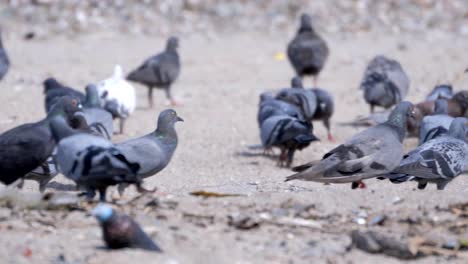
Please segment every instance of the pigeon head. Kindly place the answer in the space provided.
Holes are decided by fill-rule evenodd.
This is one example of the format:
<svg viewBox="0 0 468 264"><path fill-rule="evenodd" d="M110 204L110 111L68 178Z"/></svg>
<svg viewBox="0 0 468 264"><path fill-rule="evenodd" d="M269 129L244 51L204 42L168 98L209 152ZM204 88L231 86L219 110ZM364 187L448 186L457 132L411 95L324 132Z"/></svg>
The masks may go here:
<svg viewBox="0 0 468 264"><path fill-rule="evenodd" d="M440 115L447 114L448 114L448 102L444 99L438 99L435 101L434 108L434 114Z"/></svg>
<svg viewBox="0 0 468 264"><path fill-rule="evenodd" d="M88 84L85 89L86 93L86 100L85 105L88 107L100 107L100 101L99 94L97 88L94 84Z"/></svg>
<svg viewBox="0 0 468 264"><path fill-rule="evenodd" d="M104 109L110 113L111 113L112 117L114 118L121 117L120 108L119 104L118 104L117 100L113 99L114 100L109 100L105 102Z"/></svg>
<svg viewBox="0 0 468 264"><path fill-rule="evenodd" d="M396 128L400 136L401 141L403 140L405 136L408 123L408 121L415 117L415 112L413 104L407 101L404 101L399 103L391 113L386 123L387 124L391 126Z"/></svg>
<svg viewBox="0 0 468 264"><path fill-rule="evenodd" d="M467 110L468 108L468 91L462 91L455 93L452 99L458 103L458 105L464 109L462 110Z"/></svg>
<svg viewBox="0 0 468 264"><path fill-rule="evenodd" d="M173 37L171 37L167 40L166 49L166 50L175 51L179 46L179 42L177 37L171 36Z"/></svg>
<svg viewBox="0 0 468 264"><path fill-rule="evenodd" d="M51 90L53 90L53 89L61 86L60 84L55 78L51 77L49 78L47 78L43 83L44 89L44 93L46 93Z"/></svg>
<svg viewBox="0 0 468 264"><path fill-rule="evenodd" d="M300 29L299 27L298 33L308 32L312 32L314 31L312 25L312 20L310 15L308 14L302 14L300 18Z"/></svg>
<svg viewBox="0 0 468 264"><path fill-rule="evenodd" d="M464 141L466 140L466 136L468 131L468 119L463 117L457 117L452 121L450 126L449 129L449 134L454 137Z"/></svg>
<svg viewBox="0 0 468 264"><path fill-rule="evenodd" d="M171 128L173 129L175 123L181 121L185 121L180 117L177 114L173 109L167 109L160 113L160 114L158 118L158 126L157 130L161 131L162 132L167 130Z"/></svg>
<svg viewBox="0 0 468 264"><path fill-rule="evenodd" d="M100 204L94 208L92 212L93 216L95 216L98 220L98 221L102 223L107 221L113 216L114 212L111 206L110 206L106 204Z"/></svg>
<svg viewBox="0 0 468 264"><path fill-rule="evenodd" d="M52 107L48 114L48 117L61 116L67 119L68 120L72 118L75 113L81 110L82 106L79 99L77 97L69 96L62 96L62 97L57 100L57 101Z"/></svg>
<svg viewBox="0 0 468 264"><path fill-rule="evenodd" d="M260 95L260 103L265 101L268 100L274 99L274 94L271 92L265 92L261 94Z"/></svg>
<svg viewBox="0 0 468 264"><path fill-rule="evenodd" d="M303 85L302 80L299 76L295 76L297 77L292 78L291 83L291 87L294 88L303 88Z"/></svg>

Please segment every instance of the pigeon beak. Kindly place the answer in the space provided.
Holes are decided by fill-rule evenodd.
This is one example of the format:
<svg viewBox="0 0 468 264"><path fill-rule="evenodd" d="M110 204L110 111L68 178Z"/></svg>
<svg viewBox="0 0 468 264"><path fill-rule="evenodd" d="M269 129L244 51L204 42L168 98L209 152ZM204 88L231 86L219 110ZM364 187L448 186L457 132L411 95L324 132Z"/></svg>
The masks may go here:
<svg viewBox="0 0 468 264"><path fill-rule="evenodd" d="M184 119L180 118L182 117L177 116L177 121L185 122L184 121Z"/></svg>

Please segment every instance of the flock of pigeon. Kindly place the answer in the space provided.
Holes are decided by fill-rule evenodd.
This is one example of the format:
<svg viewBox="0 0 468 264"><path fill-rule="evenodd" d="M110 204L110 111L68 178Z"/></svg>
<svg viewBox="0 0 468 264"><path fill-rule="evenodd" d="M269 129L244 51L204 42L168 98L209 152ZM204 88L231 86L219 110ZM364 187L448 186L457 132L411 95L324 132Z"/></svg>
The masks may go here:
<svg viewBox="0 0 468 264"><path fill-rule="evenodd" d="M140 83L148 88L148 105L153 107L153 91L154 87L163 89L172 105L177 105L171 93L171 85L177 79L181 67L177 50L178 38L170 37L163 52L144 61L142 65L125 77L120 66L115 66L113 76L96 84L89 84L84 93L66 86L53 78L44 80L45 117L35 123L23 124L0 134L0 182L21 187L25 179L38 181L41 193L59 172L71 180L87 199L93 199L98 191L100 201L105 203L107 187L117 185L121 196L127 186L134 184L140 192L152 192L141 187L143 180L158 173L168 165L177 146L178 139L175 124L183 120L172 108L159 113L155 130L144 136L117 143L111 141L114 134L113 119L120 119L119 133L124 133L126 120L135 109L135 92L129 81ZM399 62L380 55L369 62L360 86L372 115L348 124L358 126L371 126L328 152L322 158L293 168L296 173L285 180L302 180L329 183L351 183L352 189L365 187L363 180L372 178L387 179L394 183L416 181L421 190L430 182L437 184L437 189L442 189L454 178L464 172L468 162L468 146L466 139L468 120L464 117L468 108L468 90L453 94L451 85L438 85L423 102L416 104L404 101L410 86L410 79ZM296 150L304 149L319 139L313 133L313 120L321 120L328 133L328 140L334 141L331 131L330 120L334 112L333 96L326 90L318 88L306 89L303 85L303 78L309 75L313 76L313 86L317 87L318 76L326 62L329 52L326 42L313 30L310 15L303 14L297 34L287 47L287 54L297 76L292 79L290 88L284 88L275 93L267 92L261 94L257 118L262 146L265 152L271 152L273 148L281 149L277 165L291 167ZM162 251L141 229L130 217L116 213L109 205L102 203L93 212L102 224L104 238L109 248L135 247L157 251ZM405 155L402 141L408 136L419 136L419 146ZM0 79L8 72L9 61L0 40ZM386 108L384 112L373 112L376 106Z"/></svg>

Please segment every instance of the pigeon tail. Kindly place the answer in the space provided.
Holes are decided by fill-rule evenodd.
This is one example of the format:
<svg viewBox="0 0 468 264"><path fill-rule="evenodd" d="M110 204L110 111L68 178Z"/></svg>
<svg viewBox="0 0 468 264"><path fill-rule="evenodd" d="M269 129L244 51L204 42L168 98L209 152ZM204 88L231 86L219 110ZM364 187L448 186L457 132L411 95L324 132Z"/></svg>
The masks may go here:
<svg viewBox="0 0 468 264"><path fill-rule="evenodd" d="M296 179L310 180L323 177L324 173L329 170L336 166L342 162L336 154L334 154L321 161L316 161L303 165L294 168L293 170L299 170L300 172L287 177L285 181L298 180Z"/></svg>

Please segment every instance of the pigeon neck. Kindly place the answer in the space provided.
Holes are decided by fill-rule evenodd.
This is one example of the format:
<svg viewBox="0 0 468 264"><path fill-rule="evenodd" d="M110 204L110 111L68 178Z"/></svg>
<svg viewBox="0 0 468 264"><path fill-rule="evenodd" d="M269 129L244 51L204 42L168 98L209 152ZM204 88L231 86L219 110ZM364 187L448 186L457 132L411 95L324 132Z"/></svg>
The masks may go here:
<svg viewBox="0 0 468 264"><path fill-rule="evenodd" d="M315 34L315 32L311 25L301 25L299 29L298 30L298 34L306 33L310 33Z"/></svg>
<svg viewBox="0 0 468 264"><path fill-rule="evenodd" d="M173 124L165 124L161 125L158 125L158 128L155 130L154 135L161 140L166 143L172 143L176 144L177 142L177 134Z"/></svg>
<svg viewBox="0 0 468 264"><path fill-rule="evenodd" d="M93 93L87 93L86 96L86 106L89 107L98 107L100 106L99 99L98 95Z"/></svg>
<svg viewBox="0 0 468 264"><path fill-rule="evenodd" d="M56 117L50 120L50 128L53 136L56 142L58 142L62 139L72 135L76 133L73 129L68 126L64 118Z"/></svg>
<svg viewBox="0 0 468 264"><path fill-rule="evenodd" d="M406 129L407 119L406 115L399 113L392 113L389 118L386 122L387 125L397 132L400 142L402 142L405 137L406 133Z"/></svg>
<svg viewBox="0 0 468 264"><path fill-rule="evenodd" d="M465 141L465 137L466 133L465 128L466 119L458 119L458 118L453 121L449 129L449 133L452 137Z"/></svg>

